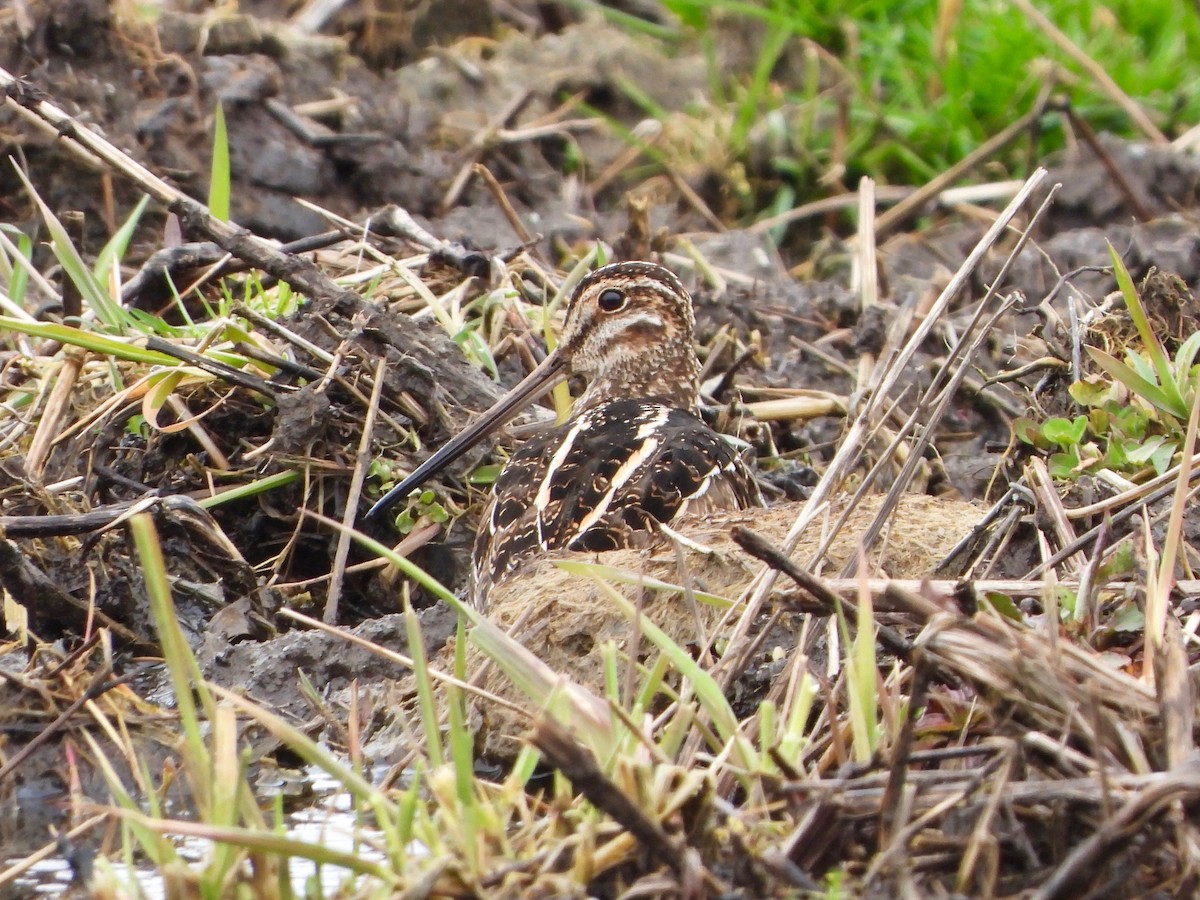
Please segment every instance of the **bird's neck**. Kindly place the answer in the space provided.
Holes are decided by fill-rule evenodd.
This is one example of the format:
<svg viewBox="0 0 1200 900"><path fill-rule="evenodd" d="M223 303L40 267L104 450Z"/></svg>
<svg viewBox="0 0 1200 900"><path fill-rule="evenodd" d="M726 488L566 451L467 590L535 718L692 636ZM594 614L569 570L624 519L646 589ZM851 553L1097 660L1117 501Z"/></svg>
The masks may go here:
<svg viewBox="0 0 1200 900"><path fill-rule="evenodd" d="M631 357L620 364L605 368L589 381L584 392L572 407L575 414L620 400L639 399L654 400L668 407L696 411L699 403L699 363L689 345L686 354L673 354L672 358L664 359L661 353L650 354L645 357Z"/></svg>

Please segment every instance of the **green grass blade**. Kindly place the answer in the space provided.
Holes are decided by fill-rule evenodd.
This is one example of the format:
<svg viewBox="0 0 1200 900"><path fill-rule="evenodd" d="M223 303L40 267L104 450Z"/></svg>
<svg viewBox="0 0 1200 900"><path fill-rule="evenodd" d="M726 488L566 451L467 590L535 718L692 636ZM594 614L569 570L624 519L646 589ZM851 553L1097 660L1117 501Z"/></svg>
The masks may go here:
<svg viewBox="0 0 1200 900"><path fill-rule="evenodd" d="M33 244L29 237L14 226L0 225L0 230L5 232L4 248L14 256L10 259L8 254L0 254L4 258L0 274L3 279L9 299L19 307L23 307L29 279L29 270L32 266L32 256Z"/></svg>
<svg viewBox="0 0 1200 900"><path fill-rule="evenodd" d="M78 288L83 298L93 309L101 322L119 332L124 332L131 321L121 306L111 298L84 261L66 229L42 199L19 166L13 163L18 175L37 206L51 237L51 249L63 268L64 272Z"/></svg>
<svg viewBox="0 0 1200 900"><path fill-rule="evenodd" d="M1130 366L1116 359L1104 351L1092 346L1086 346L1085 349L1091 358L1102 370L1121 383L1132 393L1140 397L1163 412L1178 419L1186 419L1188 413L1180 397L1177 402L1166 392L1134 371Z"/></svg>
<svg viewBox="0 0 1200 900"><path fill-rule="evenodd" d="M694 660L690 653L679 645L644 615L639 615L633 604L627 598L605 581L595 577L595 582L630 621L636 619L644 637L657 647L692 686L700 703L708 714L722 740L733 743L733 759L745 769L754 770L758 765L757 755L749 741L741 734L738 719L714 678Z"/></svg>
<svg viewBox="0 0 1200 900"><path fill-rule="evenodd" d="M437 768L445 763L445 755L442 743L440 726L431 678L428 673L428 664L419 620L405 596L403 613L408 643L408 650L414 665L413 672L418 695L419 706L425 741L426 754L432 767Z"/></svg>
<svg viewBox="0 0 1200 900"><path fill-rule="evenodd" d="M848 644L849 653L847 679L850 715L855 756L861 762L867 762L877 749L879 737L877 679L878 675L877 644L870 590L859 590L856 630L852 644Z"/></svg>
<svg viewBox="0 0 1200 900"><path fill-rule="evenodd" d="M93 269L97 282L102 285L107 283L110 269L118 264L125 255L136 228L150 200L149 195L144 195L121 226L105 245L97 256Z"/></svg>
<svg viewBox="0 0 1200 900"><path fill-rule="evenodd" d="M211 509L226 503L258 495L294 482L300 478L300 473L294 470L278 473L223 491L214 496L204 498L198 501L199 505L206 509Z"/></svg>
<svg viewBox="0 0 1200 900"><path fill-rule="evenodd" d="M102 355L137 363L177 367L181 362L169 355L149 350L123 339L99 334L57 323L29 321L7 316L0 316L0 331L8 330L80 347Z"/></svg>
<svg viewBox="0 0 1200 900"><path fill-rule="evenodd" d="M160 541L151 514L142 513L133 517L129 524L138 553L149 599L151 613L171 678L180 719L185 735L185 758L188 762L198 807L202 810L210 809L211 793L211 758L204 740L196 698L200 699L211 721L215 708L211 696L205 688L198 664L187 643L175 613Z"/></svg>
<svg viewBox="0 0 1200 900"><path fill-rule="evenodd" d="M230 221L231 203L231 175L229 149L226 125L222 104L218 102L214 115L214 127L211 170L208 203L210 213L220 221L226 222Z"/></svg>
<svg viewBox="0 0 1200 900"><path fill-rule="evenodd" d="M1137 290L1127 269L1112 244L1108 242L1108 248L1113 264L1114 274L1130 315L1142 340L1146 353L1150 356L1159 379L1161 391L1167 398L1169 408L1178 411L1170 413L1185 421L1189 412L1175 381L1173 368L1164 348L1149 322Z"/></svg>
<svg viewBox="0 0 1200 900"><path fill-rule="evenodd" d="M271 831L209 825L201 822L150 818L134 810L122 809L116 812L120 817L157 833L200 838L250 850L260 850L280 856L308 859L320 865L337 866L358 874L376 878L388 885L396 885L400 876L382 863L370 860L355 852L336 850L323 844L304 841Z"/></svg>

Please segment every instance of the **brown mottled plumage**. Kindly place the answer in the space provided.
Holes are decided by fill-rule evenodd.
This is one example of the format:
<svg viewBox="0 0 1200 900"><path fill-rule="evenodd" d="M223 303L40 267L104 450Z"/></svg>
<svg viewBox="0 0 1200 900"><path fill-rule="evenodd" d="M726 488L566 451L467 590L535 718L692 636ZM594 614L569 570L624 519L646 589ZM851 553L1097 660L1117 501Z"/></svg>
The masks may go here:
<svg viewBox="0 0 1200 900"><path fill-rule="evenodd" d="M475 543L473 600L484 609L491 585L513 573L531 555L561 549L600 551L641 545L652 533L685 513L763 505L756 482L736 450L697 416L700 365L693 348L694 318L690 296L674 274L659 266L641 261L606 265L585 277L572 294L559 347L523 382L374 506L368 516L375 516L495 428L564 372L584 377L586 385L567 422L526 442L512 455L496 482Z"/></svg>

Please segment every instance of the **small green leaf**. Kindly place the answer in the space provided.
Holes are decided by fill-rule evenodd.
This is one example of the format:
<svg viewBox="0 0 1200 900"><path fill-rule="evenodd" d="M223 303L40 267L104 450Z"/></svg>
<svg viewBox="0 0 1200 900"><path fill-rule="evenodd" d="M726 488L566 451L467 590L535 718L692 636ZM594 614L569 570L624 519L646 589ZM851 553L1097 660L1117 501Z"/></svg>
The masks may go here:
<svg viewBox="0 0 1200 900"><path fill-rule="evenodd" d="M479 467L472 472L468 478L469 483L474 485L483 486L493 484L498 476L502 468L502 464L487 464Z"/></svg>
<svg viewBox="0 0 1200 900"><path fill-rule="evenodd" d="M1118 547L1099 568L1097 583L1101 584L1134 574L1136 560L1132 541L1125 540Z"/></svg>
<svg viewBox="0 0 1200 900"><path fill-rule="evenodd" d="M1079 474L1080 460L1076 449L1072 448L1068 451L1052 454L1048 461L1048 467L1052 476L1057 479L1070 479Z"/></svg>
<svg viewBox="0 0 1200 900"><path fill-rule="evenodd" d="M1129 366L1117 360L1109 354L1095 347L1086 345L1085 349L1094 362L1103 370L1123 384L1133 393L1160 410L1179 419L1186 419L1188 413L1181 400L1177 405L1159 386L1142 377Z"/></svg>
<svg viewBox="0 0 1200 900"><path fill-rule="evenodd" d="M1085 407L1097 407L1101 406L1110 399L1113 391L1113 385L1097 376L1090 376L1086 379L1073 383L1068 389L1069 394L1076 402Z"/></svg>
<svg viewBox="0 0 1200 900"><path fill-rule="evenodd" d="M1047 446L1047 442L1041 432L1039 424L1029 417L1020 417L1013 422L1013 431L1017 439L1027 444L1045 449Z"/></svg>
<svg viewBox="0 0 1200 900"><path fill-rule="evenodd" d="M1157 435L1135 444L1126 444L1124 448L1128 460L1135 465L1142 465L1151 459L1162 447L1166 440L1165 436Z"/></svg>
<svg viewBox="0 0 1200 900"><path fill-rule="evenodd" d="M1135 405L1130 405L1122 408L1116 414L1116 427L1125 437L1140 439L1145 436L1149 422L1149 417L1142 407Z"/></svg>
<svg viewBox="0 0 1200 900"><path fill-rule="evenodd" d="M1179 446L1177 441L1170 441L1164 443L1160 448L1151 455L1151 462L1157 475L1162 475L1170 468L1177 453Z"/></svg>
<svg viewBox="0 0 1200 900"><path fill-rule="evenodd" d="M1108 409L1094 407L1089 410L1088 417L1088 426L1092 433L1099 436L1107 435L1114 425L1114 418L1112 414Z"/></svg>
<svg viewBox="0 0 1200 900"><path fill-rule="evenodd" d="M1128 446L1140 446L1140 442L1136 440L1123 442L1119 441L1111 441L1108 446L1103 465L1107 468L1117 471L1123 471L1130 465L1126 448Z"/></svg>
<svg viewBox="0 0 1200 900"><path fill-rule="evenodd" d="M1126 603L1108 621L1108 627L1114 631L1125 633L1141 633L1145 627L1145 619L1143 611L1134 603Z"/></svg>
<svg viewBox="0 0 1200 900"><path fill-rule="evenodd" d="M1070 589L1060 585L1055 587L1057 602L1060 612L1060 616L1064 619L1074 618L1073 617L1078 601L1076 592Z"/></svg>
<svg viewBox="0 0 1200 900"><path fill-rule="evenodd" d="M1191 369L1195 363L1195 359L1200 350L1200 332L1194 332L1177 350L1174 362L1174 367L1177 380L1182 381L1188 380L1191 376Z"/></svg>
<svg viewBox="0 0 1200 900"><path fill-rule="evenodd" d="M1088 420L1086 416L1081 415L1072 420L1061 417L1054 417L1046 421L1042 427L1042 432L1047 439L1053 443L1065 448L1073 447L1081 442L1086 432Z"/></svg>
<svg viewBox="0 0 1200 900"><path fill-rule="evenodd" d="M1003 616L1017 622L1023 622L1024 617L1020 610L1015 604L1010 597L1004 594L993 592L989 592L984 595L984 599L992 608Z"/></svg>

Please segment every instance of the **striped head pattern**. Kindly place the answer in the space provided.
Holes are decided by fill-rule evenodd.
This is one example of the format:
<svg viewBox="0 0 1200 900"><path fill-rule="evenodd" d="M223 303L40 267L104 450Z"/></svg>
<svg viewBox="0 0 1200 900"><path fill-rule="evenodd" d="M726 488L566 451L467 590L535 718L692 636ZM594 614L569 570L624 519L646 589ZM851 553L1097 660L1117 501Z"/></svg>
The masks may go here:
<svg viewBox="0 0 1200 900"><path fill-rule="evenodd" d="M648 262L623 262L607 265L589 273L577 286L570 301L559 348L571 373L584 377L587 387L574 406L575 414L618 400L630 398L653 399L668 407L694 410L698 402L700 365L693 348L695 319L690 295L676 276L663 267Z"/></svg>

